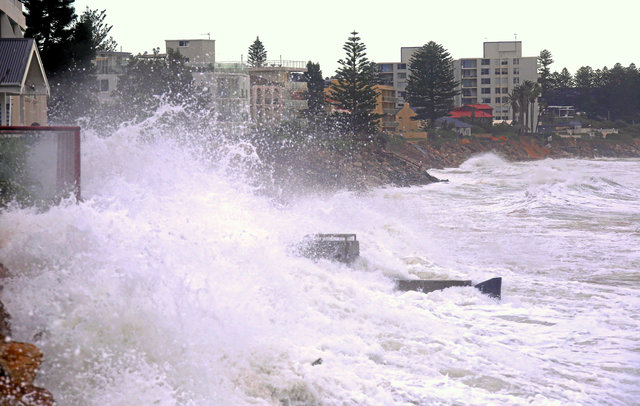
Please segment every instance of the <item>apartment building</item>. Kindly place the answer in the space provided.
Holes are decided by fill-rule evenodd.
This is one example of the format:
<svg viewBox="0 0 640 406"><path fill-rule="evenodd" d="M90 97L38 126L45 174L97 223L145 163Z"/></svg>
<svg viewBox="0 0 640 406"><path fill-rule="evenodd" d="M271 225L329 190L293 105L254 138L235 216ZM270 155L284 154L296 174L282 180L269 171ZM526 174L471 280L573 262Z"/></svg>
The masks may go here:
<svg viewBox="0 0 640 406"><path fill-rule="evenodd" d="M453 66L455 79L460 82L459 87L460 94L454 98L454 105L459 106L467 104L486 104L492 107L494 120L499 121L512 120L516 118L509 102L509 95L515 87L527 80L536 82L538 77L537 70L537 56L522 57L522 41L503 41L501 42L484 42L482 59L478 57L455 59ZM539 107L536 102L535 109Z"/></svg>
<svg viewBox="0 0 640 406"><path fill-rule="evenodd" d="M23 33L26 28L26 19L23 13L22 4L19 0L0 0L0 125L29 125L35 123L42 125L47 124L47 98L50 92L49 86L36 43L33 39L23 37Z"/></svg>
<svg viewBox="0 0 640 406"><path fill-rule="evenodd" d="M221 124L227 124L231 126L237 124L249 122L250 106L250 78L247 66L241 63L227 62L214 62L212 71L198 72L193 72L194 80L198 83L206 84L213 96L213 106L216 113L217 121Z"/></svg>
<svg viewBox="0 0 640 406"><path fill-rule="evenodd" d="M126 72L127 67L132 54L128 52L118 52L98 51L93 62L96 68L97 92L98 101L103 102L111 102L111 94L117 87L119 77Z"/></svg>
<svg viewBox="0 0 640 406"><path fill-rule="evenodd" d="M165 47L168 53L169 49L179 53L186 58L186 62L191 66L197 68L206 69L215 63L215 40L207 39L180 39L176 40L165 40Z"/></svg>
<svg viewBox="0 0 640 406"><path fill-rule="evenodd" d="M378 94L376 108L374 112L381 115L380 126L381 131L387 133L394 133L397 131L399 124L396 118L397 109L396 106L397 99L395 90L392 86L386 85L376 85L375 88Z"/></svg>
<svg viewBox="0 0 640 406"><path fill-rule="evenodd" d="M307 105L304 95L307 88L306 83L303 79L303 75L306 70L306 61L297 61L276 60L266 61L261 67L250 67L249 72L251 83L251 116L254 122L261 124L274 124L297 115L300 111L306 109Z"/></svg>

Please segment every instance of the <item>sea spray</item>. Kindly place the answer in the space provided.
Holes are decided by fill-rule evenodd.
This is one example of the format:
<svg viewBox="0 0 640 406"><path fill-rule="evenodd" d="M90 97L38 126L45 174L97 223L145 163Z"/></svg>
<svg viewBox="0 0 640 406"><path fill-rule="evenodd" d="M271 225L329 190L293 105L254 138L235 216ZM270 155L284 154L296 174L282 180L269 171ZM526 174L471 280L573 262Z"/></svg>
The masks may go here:
<svg viewBox="0 0 640 406"><path fill-rule="evenodd" d="M210 160L172 134L143 134L131 125L106 138L86 130L83 142L83 202L64 202L45 211L15 208L0 213L0 257L12 274L2 295L14 321L15 339L35 340L46 355L41 382L64 405L141 404L180 405L227 404L367 404L632 404L639 395L638 288L638 215L638 161L586 161L568 160L509 163L491 155L475 158L460 167L436 172L451 182L411 188L378 188L365 193L342 192L298 198L281 205L255 193L239 172L243 160L260 160L245 146L230 142L222 150L239 155L239 160ZM361 257L352 266L297 257L291 249L304 235L317 232L354 232L361 243ZM428 294L394 291L394 278L420 277L483 280L493 276L503 276L503 301L494 300L471 288L454 288Z"/></svg>

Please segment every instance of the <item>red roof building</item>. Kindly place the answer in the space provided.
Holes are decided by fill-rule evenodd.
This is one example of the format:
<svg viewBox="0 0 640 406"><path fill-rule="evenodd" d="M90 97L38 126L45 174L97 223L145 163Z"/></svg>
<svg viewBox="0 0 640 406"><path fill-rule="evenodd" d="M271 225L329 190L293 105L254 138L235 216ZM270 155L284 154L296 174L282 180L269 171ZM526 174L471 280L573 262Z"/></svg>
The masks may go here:
<svg viewBox="0 0 640 406"><path fill-rule="evenodd" d="M456 118L461 118L465 117L472 118L482 118L493 119L493 109L490 105L484 104L466 104L462 106L457 108L456 108L449 113L449 116Z"/></svg>

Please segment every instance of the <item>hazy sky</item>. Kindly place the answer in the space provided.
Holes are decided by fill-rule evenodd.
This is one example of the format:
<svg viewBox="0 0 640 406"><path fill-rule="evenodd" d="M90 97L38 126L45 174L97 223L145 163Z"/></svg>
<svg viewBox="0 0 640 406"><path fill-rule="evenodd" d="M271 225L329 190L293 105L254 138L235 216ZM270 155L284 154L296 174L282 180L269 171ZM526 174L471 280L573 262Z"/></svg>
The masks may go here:
<svg viewBox="0 0 640 406"><path fill-rule="evenodd" d="M523 42L523 56L537 56L542 49L550 50L555 61L551 68L559 71L566 66L573 74L580 66L588 65L594 68L610 67L619 62L626 66L633 62L640 66L640 3L636 0L612 0L595 2L591 0L514 0L492 1L462 0L450 1L418 0L391 1L329 0L265 0L192 0L170 1L130 0L75 0L77 15L87 7L106 10L108 23L113 25L112 35L123 50L137 54L159 46L164 53L164 39L205 39L208 32L216 42L216 61L236 61L246 57L248 48L258 35L268 51L267 58L319 62L324 76L332 76L338 66L337 60L344 57L343 45L352 30L357 30L366 47L369 59L378 62L399 62L401 46L420 46L432 40L444 46L454 58L481 57L483 41L510 41L516 37Z"/></svg>

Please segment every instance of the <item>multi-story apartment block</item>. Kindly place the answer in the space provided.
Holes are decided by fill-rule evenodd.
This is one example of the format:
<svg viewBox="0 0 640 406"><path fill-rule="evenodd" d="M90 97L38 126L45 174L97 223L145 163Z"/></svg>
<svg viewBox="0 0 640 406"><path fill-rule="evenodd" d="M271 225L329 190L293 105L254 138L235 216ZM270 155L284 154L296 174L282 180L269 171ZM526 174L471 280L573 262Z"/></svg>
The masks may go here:
<svg viewBox="0 0 640 406"><path fill-rule="evenodd" d="M186 61L189 65L197 68L206 69L212 66L215 62L215 40L207 39L182 39L178 40L165 40L165 45L167 52L171 49L172 50L179 53L186 58Z"/></svg>
<svg viewBox="0 0 640 406"><path fill-rule="evenodd" d="M262 124L276 123L295 115L308 107L303 95L306 90L306 83L302 77L306 69L306 63L302 61L280 61L267 61L260 67L252 67L248 69L251 80L251 116L254 122Z"/></svg>
<svg viewBox="0 0 640 406"><path fill-rule="evenodd" d="M197 72L193 74L195 80L199 83L206 84L212 94L214 107L216 114L217 121L221 124L225 123L231 125L241 123L245 123L249 121L250 104L250 79L247 66L241 63L223 63L216 62L213 66L213 71Z"/></svg>
<svg viewBox="0 0 640 406"><path fill-rule="evenodd" d="M132 53L124 52L118 52L98 51L93 62L96 68L97 90L98 101L107 102L111 101L111 92L117 89L118 80L121 75L125 73Z"/></svg>
<svg viewBox="0 0 640 406"><path fill-rule="evenodd" d="M378 94L376 108L374 112L381 115L380 124L380 128L382 132L391 133L395 133L399 124L396 118L397 109L396 106L397 99L395 90L392 86L386 85L376 85L375 88Z"/></svg>
<svg viewBox="0 0 640 406"><path fill-rule="evenodd" d="M502 42L484 42L483 47L483 58L463 58L455 60L453 66L455 79L460 82L459 87L460 94L453 100L456 106L467 104L486 104L493 107L494 120L511 120L515 119L508 97L515 87L527 80L536 82L538 77L537 70L537 57L522 57L522 41L506 41ZM539 108L536 102L535 109Z"/></svg>
<svg viewBox="0 0 640 406"><path fill-rule="evenodd" d="M26 27L26 20L23 13L21 0L0 0L0 125L29 125L35 123L42 125L47 124L47 98L49 94L49 86L39 53L34 40L29 38L23 38L23 32Z"/></svg>

